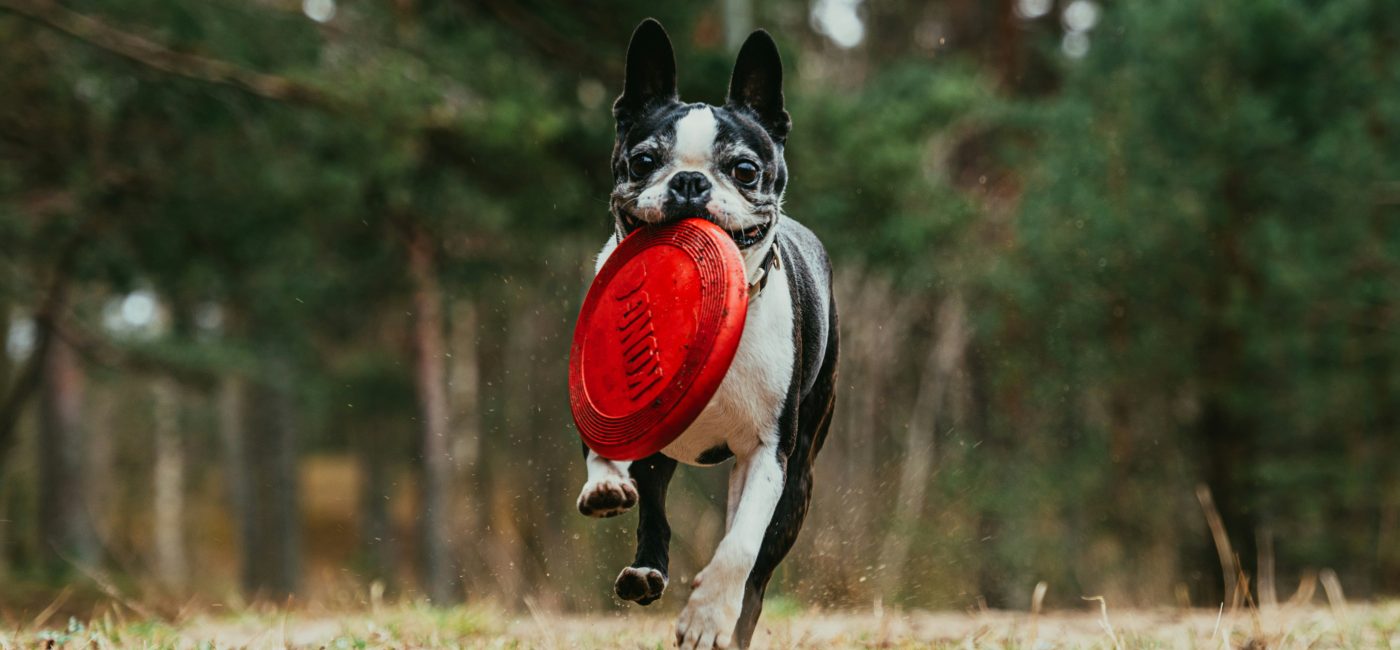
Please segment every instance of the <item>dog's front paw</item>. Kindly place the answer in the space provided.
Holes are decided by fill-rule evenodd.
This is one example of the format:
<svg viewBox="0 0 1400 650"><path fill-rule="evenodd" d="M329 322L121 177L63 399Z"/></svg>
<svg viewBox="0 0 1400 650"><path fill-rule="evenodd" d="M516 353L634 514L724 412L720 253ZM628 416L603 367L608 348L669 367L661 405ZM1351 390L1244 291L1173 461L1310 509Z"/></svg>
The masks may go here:
<svg viewBox="0 0 1400 650"><path fill-rule="evenodd" d="M635 481L629 478L610 476L586 483L578 499L578 510L586 516L602 518L615 516L625 512L638 502L638 494Z"/></svg>
<svg viewBox="0 0 1400 650"><path fill-rule="evenodd" d="M618 597L624 600L632 601L645 606L659 599L663 594L668 582L667 576L660 570L648 567L627 567L622 570L615 583L615 591Z"/></svg>
<svg viewBox="0 0 1400 650"><path fill-rule="evenodd" d="M705 650L729 648L741 611L743 599L743 577L734 580L724 575L706 575L717 572L708 569L696 577L693 590L686 606L679 617L676 632L677 645L683 650Z"/></svg>

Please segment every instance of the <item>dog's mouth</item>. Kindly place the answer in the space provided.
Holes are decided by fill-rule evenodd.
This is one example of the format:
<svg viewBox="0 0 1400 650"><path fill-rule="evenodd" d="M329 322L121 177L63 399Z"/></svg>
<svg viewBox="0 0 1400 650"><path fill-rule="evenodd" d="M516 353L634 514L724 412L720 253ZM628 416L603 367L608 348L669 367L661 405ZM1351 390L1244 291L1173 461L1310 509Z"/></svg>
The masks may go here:
<svg viewBox="0 0 1400 650"><path fill-rule="evenodd" d="M762 241L767 235L772 225L772 221L766 221L749 228L738 231L726 229L738 248L746 249ZM629 212L623 211L620 218L624 231L624 235L629 235L639 229L649 225Z"/></svg>
<svg viewBox="0 0 1400 650"><path fill-rule="evenodd" d="M647 224L634 216L629 212L625 211L621 211L621 215L620 220L624 230L624 234L630 234Z"/></svg>
<svg viewBox="0 0 1400 650"><path fill-rule="evenodd" d="M771 226L772 221L767 221L738 232L730 231L730 235L740 249L748 248L760 242L766 237Z"/></svg>

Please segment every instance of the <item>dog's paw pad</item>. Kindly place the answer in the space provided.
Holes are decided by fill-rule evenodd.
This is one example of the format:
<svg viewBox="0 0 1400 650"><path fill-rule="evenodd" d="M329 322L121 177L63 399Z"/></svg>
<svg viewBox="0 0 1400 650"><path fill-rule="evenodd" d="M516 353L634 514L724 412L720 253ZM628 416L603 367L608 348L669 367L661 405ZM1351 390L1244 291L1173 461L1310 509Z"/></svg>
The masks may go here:
<svg viewBox="0 0 1400 650"><path fill-rule="evenodd" d="M625 479L618 477L610 477L586 483L578 500L578 510L586 516L602 518L615 516L621 514L634 506L638 500L638 494L635 482L631 479Z"/></svg>
<svg viewBox="0 0 1400 650"><path fill-rule="evenodd" d="M642 605L648 605L661 597L667 585L667 577L658 569L646 567L627 567L622 570L615 583L615 591L618 597L624 600L636 602Z"/></svg>

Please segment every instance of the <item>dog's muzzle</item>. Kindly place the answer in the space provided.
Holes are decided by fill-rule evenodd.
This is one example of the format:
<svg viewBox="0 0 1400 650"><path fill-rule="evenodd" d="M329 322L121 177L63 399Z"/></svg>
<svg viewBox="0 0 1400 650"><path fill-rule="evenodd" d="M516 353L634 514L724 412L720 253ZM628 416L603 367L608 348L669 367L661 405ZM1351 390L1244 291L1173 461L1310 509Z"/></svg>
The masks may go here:
<svg viewBox="0 0 1400 650"><path fill-rule="evenodd" d="M749 248L765 239L773 225L775 221L771 220L740 231L725 229L740 250ZM636 217L631 212L621 211L619 219L624 236L651 224ZM673 215L670 209L667 210L666 220L660 223L666 223L684 218L700 218L715 222L703 207L692 213L678 213Z"/></svg>

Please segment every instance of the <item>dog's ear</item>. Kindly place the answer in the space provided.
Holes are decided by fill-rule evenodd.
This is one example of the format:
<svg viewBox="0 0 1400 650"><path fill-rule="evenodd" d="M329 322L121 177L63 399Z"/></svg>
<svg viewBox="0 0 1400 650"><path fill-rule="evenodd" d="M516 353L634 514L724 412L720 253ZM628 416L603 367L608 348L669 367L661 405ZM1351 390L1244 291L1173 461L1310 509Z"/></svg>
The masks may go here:
<svg viewBox="0 0 1400 650"><path fill-rule="evenodd" d="M731 108L746 109L755 115L759 122L777 143L784 143L791 126L790 115L785 111L782 84L782 62L775 42L767 32L761 29L754 32L747 38L738 55L730 82L727 103Z"/></svg>
<svg viewBox="0 0 1400 650"><path fill-rule="evenodd" d="M648 110L656 106L678 101L675 57L671 42L665 30L657 20L649 18L640 23L634 32L627 50L623 92L616 100L613 106L613 114L618 123L619 133Z"/></svg>

